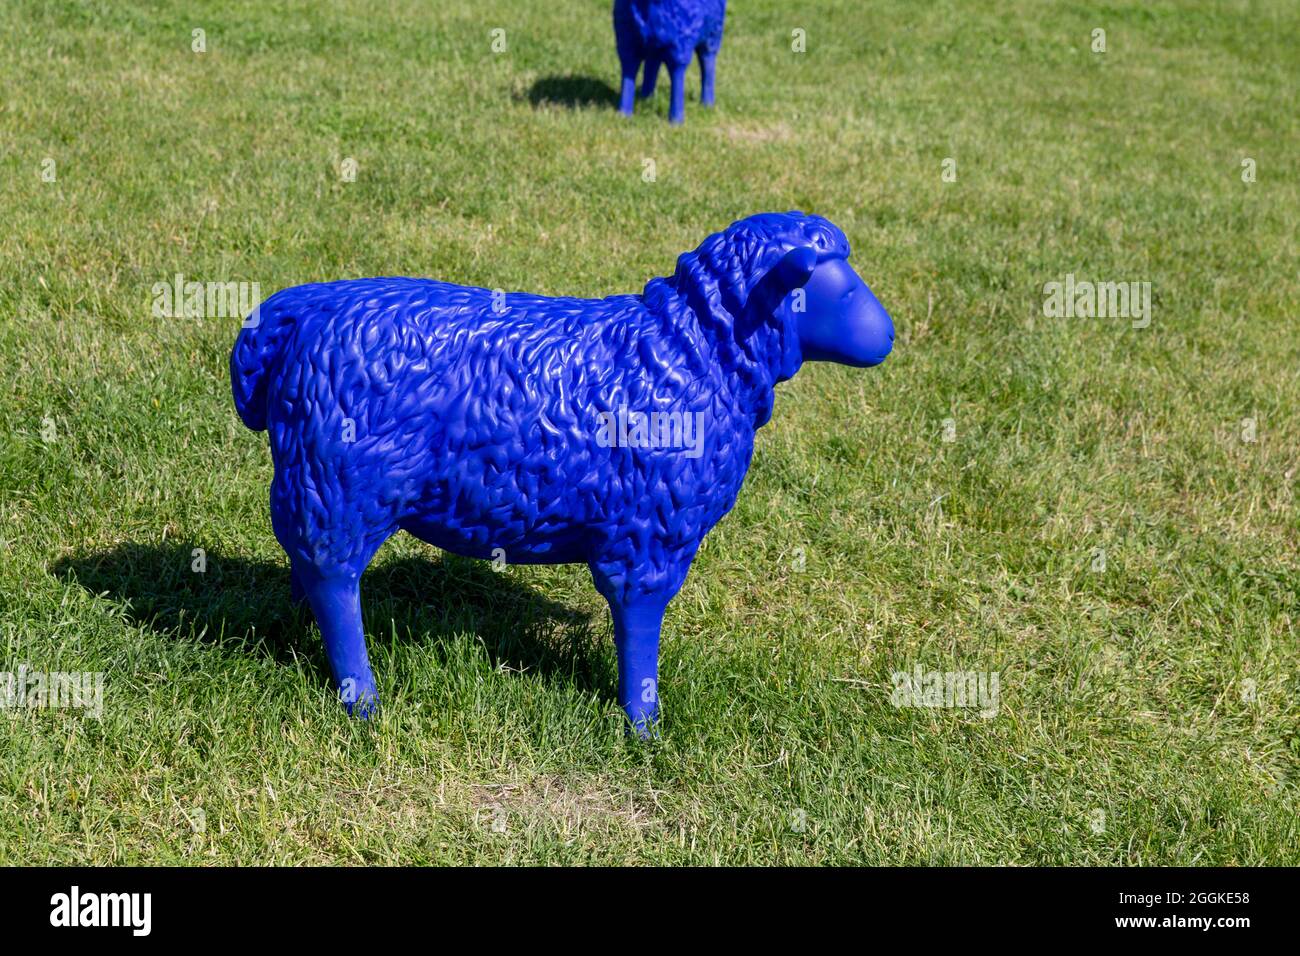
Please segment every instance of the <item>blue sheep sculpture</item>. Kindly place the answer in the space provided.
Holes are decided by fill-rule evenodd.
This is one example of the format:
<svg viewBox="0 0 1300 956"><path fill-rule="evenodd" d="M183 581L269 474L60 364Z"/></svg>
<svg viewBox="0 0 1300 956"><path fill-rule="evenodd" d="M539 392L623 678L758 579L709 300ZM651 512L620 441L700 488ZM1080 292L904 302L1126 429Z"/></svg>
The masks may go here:
<svg viewBox="0 0 1300 956"><path fill-rule="evenodd" d="M644 61L644 74L641 97L650 97L654 92L661 66L668 65L671 83L670 124L681 124L685 117L685 74L693 55L698 56L702 80L701 103L711 107L715 101L715 65L723 34L726 0L614 0L613 19L622 77L620 111L626 115L633 113L637 71Z"/></svg>
<svg viewBox="0 0 1300 956"><path fill-rule="evenodd" d="M294 599L311 603L334 680L350 713L368 715L379 702L363 634L359 582L379 546L399 529L456 554L523 564L585 563L611 610L619 671L618 699L636 733L649 735L659 714L657 667L662 619L707 532L732 508L751 460L756 432L772 415L775 387L810 359L867 367L882 362L892 347L893 324L873 293L848 264L849 244L841 230L820 216L794 212L741 219L680 257L673 275L651 279L641 293L589 299L498 292L415 278L380 278L301 285L271 295L245 322L231 356L232 391L239 416L251 430L268 430L275 473L270 488L271 527L289 557Z"/></svg>

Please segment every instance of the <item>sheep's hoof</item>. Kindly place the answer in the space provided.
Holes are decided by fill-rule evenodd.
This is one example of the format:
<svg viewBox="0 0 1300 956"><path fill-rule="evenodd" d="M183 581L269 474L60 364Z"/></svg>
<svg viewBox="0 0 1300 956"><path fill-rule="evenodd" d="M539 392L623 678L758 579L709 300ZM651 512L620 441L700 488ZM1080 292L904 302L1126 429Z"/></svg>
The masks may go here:
<svg viewBox="0 0 1300 956"><path fill-rule="evenodd" d="M377 693L373 688L359 692L348 688L340 689L339 696L350 716L367 721L379 713L379 699Z"/></svg>
<svg viewBox="0 0 1300 956"><path fill-rule="evenodd" d="M649 717L639 712L636 718L628 714L624 729L627 737L643 741L658 740L660 736L658 717L657 713Z"/></svg>
<svg viewBox="0 0 1300 956"><path fill-rule="evenodd" d="M366 721L378 716L379 710L379 702L377 698L371 697L346 705L348 712L351 717Z"/></svg>

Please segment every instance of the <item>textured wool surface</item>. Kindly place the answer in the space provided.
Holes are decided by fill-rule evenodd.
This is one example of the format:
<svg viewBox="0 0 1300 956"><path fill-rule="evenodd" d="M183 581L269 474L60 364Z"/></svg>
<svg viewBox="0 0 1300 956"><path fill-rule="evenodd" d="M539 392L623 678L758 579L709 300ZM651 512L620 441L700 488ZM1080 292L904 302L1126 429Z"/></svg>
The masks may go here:
<svg viewBox="0 0 1300 956"><path fill-rule="evenodd" d="M688 64L695 52L716 53L721 45L727 0L614 0L614 20L617 39L620 49L626 49L640 58L680 65Z"/></svg>
<svg viewBox="0 0 1300 956"><path fill-rule="evenodd" d="M797 367L797 344L788 307L755 318L746 305L763 274L790 248L809 245L822 257L847 257L849 244L838 228L821 217L794 212L754 216L736 223L680 257L673 276L649 280L642 293L589 299L499 293L424 279L384 278L305 285L280 291L261 305L258 323L242 330L231 358L232 385L239 414L251 429L269 428L275 470L271 493L273 526L290 559L328 574L359 575L383 541L400 528L455 553L525 563L589 562L601 593L614 600L676 593L703 536L733 505L750 462L755 430L771 417L774 385ZM603 447L600 416L620 409L693 415L701 424L702 449L695 458L674 447Z"/></svg>

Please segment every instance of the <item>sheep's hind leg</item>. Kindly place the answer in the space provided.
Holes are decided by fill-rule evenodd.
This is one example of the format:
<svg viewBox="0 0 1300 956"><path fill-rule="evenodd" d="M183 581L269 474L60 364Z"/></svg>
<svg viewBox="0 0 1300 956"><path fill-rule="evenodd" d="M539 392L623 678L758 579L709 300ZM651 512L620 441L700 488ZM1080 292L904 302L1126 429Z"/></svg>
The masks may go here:
<svg viewBox="0 0 1300 956"><path fill-rule="evenodd" d="M685 114L685 80L687 64L670 64L671 102L669 116L669 122L674 125L679 125L684 122Z"/></svg>
<svg viewBox="0 0 1300 956"><path fill-rule="evenodd" d="M709 53L702 50L698 55L700 67L702 84L700 101L702 105L709 107L715 105L715 73L716 53Z"/></svg>
<svg viewBox="0 0 1300 956"><path fill-rule="evenodd" d="M620 59L622 75L621 93L619 111L625 115L629 116L633 115L637 73L640 66L639 58L621 55Z"/></svg>
<svg viewBox="0 0 1300 956"><path fill-rule="evenodd" d="M350 715L367 718L377 711L378 695L368 657L360 609L359 575L347 574L327 577L317 574L303 574L303 586L323 637L325 650L335 685Z"/></svg>
<svg viewBox="0 0 1300 956"><path fill-rule="evenodd" d="M662 61L655 59L646 59L640 93L640 97L644 99L653 96L657 85L657 81L662 65Z"/></svg>

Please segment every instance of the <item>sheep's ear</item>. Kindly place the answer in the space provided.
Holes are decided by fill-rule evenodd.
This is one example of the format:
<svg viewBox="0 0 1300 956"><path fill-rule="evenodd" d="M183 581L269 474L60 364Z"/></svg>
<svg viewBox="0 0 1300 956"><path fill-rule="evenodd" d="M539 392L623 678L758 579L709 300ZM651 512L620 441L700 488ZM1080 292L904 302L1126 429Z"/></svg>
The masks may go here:
<svg viewBox="0 0 1300 956"><path fill-rule="evenodd" d="M786 253L760 280L751 294L746 309L752 326L746 332L751 332L770 317L793 290L803 287L810 280L817 263L817 253L810 246L798 246Z"/></svg>
<svg viewBox="0 0 1300 956"><path fill-rule="evenodd" d="M812 275L817 263L817 252L809 246L800 246L792 249L769 271L768 275L782 290L779 301L795 289L804 286Z"/></svg>

